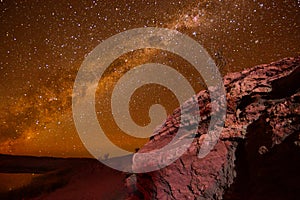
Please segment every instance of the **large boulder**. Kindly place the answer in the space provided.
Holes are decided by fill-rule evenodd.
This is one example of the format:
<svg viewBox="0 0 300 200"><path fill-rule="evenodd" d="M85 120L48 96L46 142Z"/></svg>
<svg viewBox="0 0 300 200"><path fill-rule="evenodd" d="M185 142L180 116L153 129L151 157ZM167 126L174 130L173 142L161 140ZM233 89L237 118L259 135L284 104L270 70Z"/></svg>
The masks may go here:
<svg viewBox="0 0 300 200"><path fill-rule="evenodd" d="M190 132L191 136L195 137L187 151L177 160L167 167L151 172L136 174L136 188L140 196L133 196L132 199L142 198L147 199L249 199L297 199L300 195L300 134L300 57L288 58L269 64L260 65L243 71L229 74L224 77L224 84L226 92L227 107L225 123L217 143L211 151L203 158L197 157L206 136L211 116L211 104L209 92L205 90L200 92L196 95L198 101L200 121L197 133ZM180 107L169 116L161 127L144 147L139 150L140 153L156 150L168 144L174 136L180 125ZM133 160L133 168L143 168L146 164ZM161 154L162 159L167 155ZM184 104L188 105L191 99Z"/></svg>

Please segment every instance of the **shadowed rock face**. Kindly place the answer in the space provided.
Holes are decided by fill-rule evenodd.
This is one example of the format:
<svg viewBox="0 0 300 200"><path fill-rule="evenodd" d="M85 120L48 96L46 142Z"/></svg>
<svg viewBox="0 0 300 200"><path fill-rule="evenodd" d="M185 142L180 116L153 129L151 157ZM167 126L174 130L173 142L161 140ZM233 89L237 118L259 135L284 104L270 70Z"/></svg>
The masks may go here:
<svg viewBox="0 0 300 200"><path fill-rule="evenodd" d="M201 119L195 139L187 151L176 161L170 165L160 170L148 173L137 174L137 189L142 195L144 199L249 199L297 199L300 195L300 186L298 182L300 177L300 134L300 57L288 58L270 64L260 65L240 72L228 74L224 79L224 85L226 90L227 108L225 124L217 143L209 154L202 159L197 156L203 141L206 136L211 114L211 104L208 91L202 91L196 96L199 104L199 115ZM179 126L186 126L180 123L180 112L178 108L165 122L162 126L150 140L139 152L146 152L158 149L165 145L174 137ZM139 162L135 162L134 167L143 167ZM186 132L192 134L187 127Z"/></svg>

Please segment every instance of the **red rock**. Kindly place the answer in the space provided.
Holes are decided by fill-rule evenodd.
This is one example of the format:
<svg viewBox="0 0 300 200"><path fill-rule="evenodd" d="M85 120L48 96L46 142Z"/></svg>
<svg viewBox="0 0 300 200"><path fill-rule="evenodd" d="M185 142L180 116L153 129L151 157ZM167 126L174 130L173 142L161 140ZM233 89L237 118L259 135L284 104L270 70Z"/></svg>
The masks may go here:
<svg viewBox="0 0 300 200"><path fill-rule="evenodd" d="M208 91L202 91L197 95L199 107L199 114L201 118L196 137L186 152L177 160L169 166L153 172L137 174L137 190L142 194L144 199L291 199L300 195L299 181L300 175L298 171L300 166L300 148L296 145L299 143L300 117L299 113L300 107L300 57L288 58L269 64L261 65L239 72L229 74L224 77L224 85L226 90L227 108L226 120L218 142L210 153L203 158L198 158L198 152L207 133L211 112L211 104ZM158 149L169 143L176 133L177 129L173 125L178 123L178 108L166 121L157 135L138 151L146 152ZM140 164L134 160L135 167L146 167ZM195 122L183 123L183 128ZM183 106L189 106L190 99ZM187 128L187 134L192 134ZM283 181L282 185L277 181ZM161 154L162 158L167 155ZM291 161L286 158L290 157Z"/></svg>

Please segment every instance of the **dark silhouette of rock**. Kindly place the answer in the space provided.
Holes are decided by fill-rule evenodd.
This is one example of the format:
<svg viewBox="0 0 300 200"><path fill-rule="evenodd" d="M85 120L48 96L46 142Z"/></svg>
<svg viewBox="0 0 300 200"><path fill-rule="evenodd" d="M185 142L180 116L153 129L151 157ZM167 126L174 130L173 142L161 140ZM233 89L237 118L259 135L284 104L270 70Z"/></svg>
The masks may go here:
<svg viewBox="0 0 300 200"><path fill-rule="evenodd" d="M201 118L195 138L188 150L177 160L169 166L153 172L136 174L137 188L143 199L250 199L297 199L300 195L300 111L300 57L288 58L269 64L260 65L243 71L229 74L224 77L224 85L226 90L227 108L225 124L217 143L209 154L202 159L197 156L207 132L211 116L211 105L209 93L205 90L196 95L199 106L199 114ZM176 109L145 146L137 152L143 153L158 149L169 143L176 133L180 124L180 109ZM144 167L144 163L134 162L134 168ZM189 122L181 126L187 126L186 130L187 134L195 134L188 130ZM132 199L139 198L133 195ZM162 154L161 159L166 156Z"/></svg>

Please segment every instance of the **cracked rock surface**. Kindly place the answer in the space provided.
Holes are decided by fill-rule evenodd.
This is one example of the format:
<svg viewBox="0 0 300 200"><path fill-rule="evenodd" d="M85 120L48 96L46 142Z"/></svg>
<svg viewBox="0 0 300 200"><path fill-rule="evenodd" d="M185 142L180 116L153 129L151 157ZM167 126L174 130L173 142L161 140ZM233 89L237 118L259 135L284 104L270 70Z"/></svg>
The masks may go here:
<svg viewBox="0 0 300 200"><path fill-rule="evenodd" d="M187 135L195 137L192 143L184 154L169 166L153 172L136 174L136 186L139 196L132 195L129 199L224 199L297 199L300 195L300 100L300 57L288 58L268 64L261 65L239 72L229 74L224 77L224 85L226 92L227 109L225 122L221 133L214 148L203 158L198 157L199 150L208 132L208 127L212 114L209 92L205 89L184 104L188 106L194 99L198 100L200 121L197 132L190 131L188 127L195 122L191 121L185 124L180 122L180 108L176 109L173 114L169 116L161 127L144 147L140 149L139 153L148 152L161 148L171 141L180 126L187 126L185 130ZM136 168L144 168L145 163L133 161ZM167 154L161 154L162 160ZM150 161L145 164L154 164Z"/></svg>

